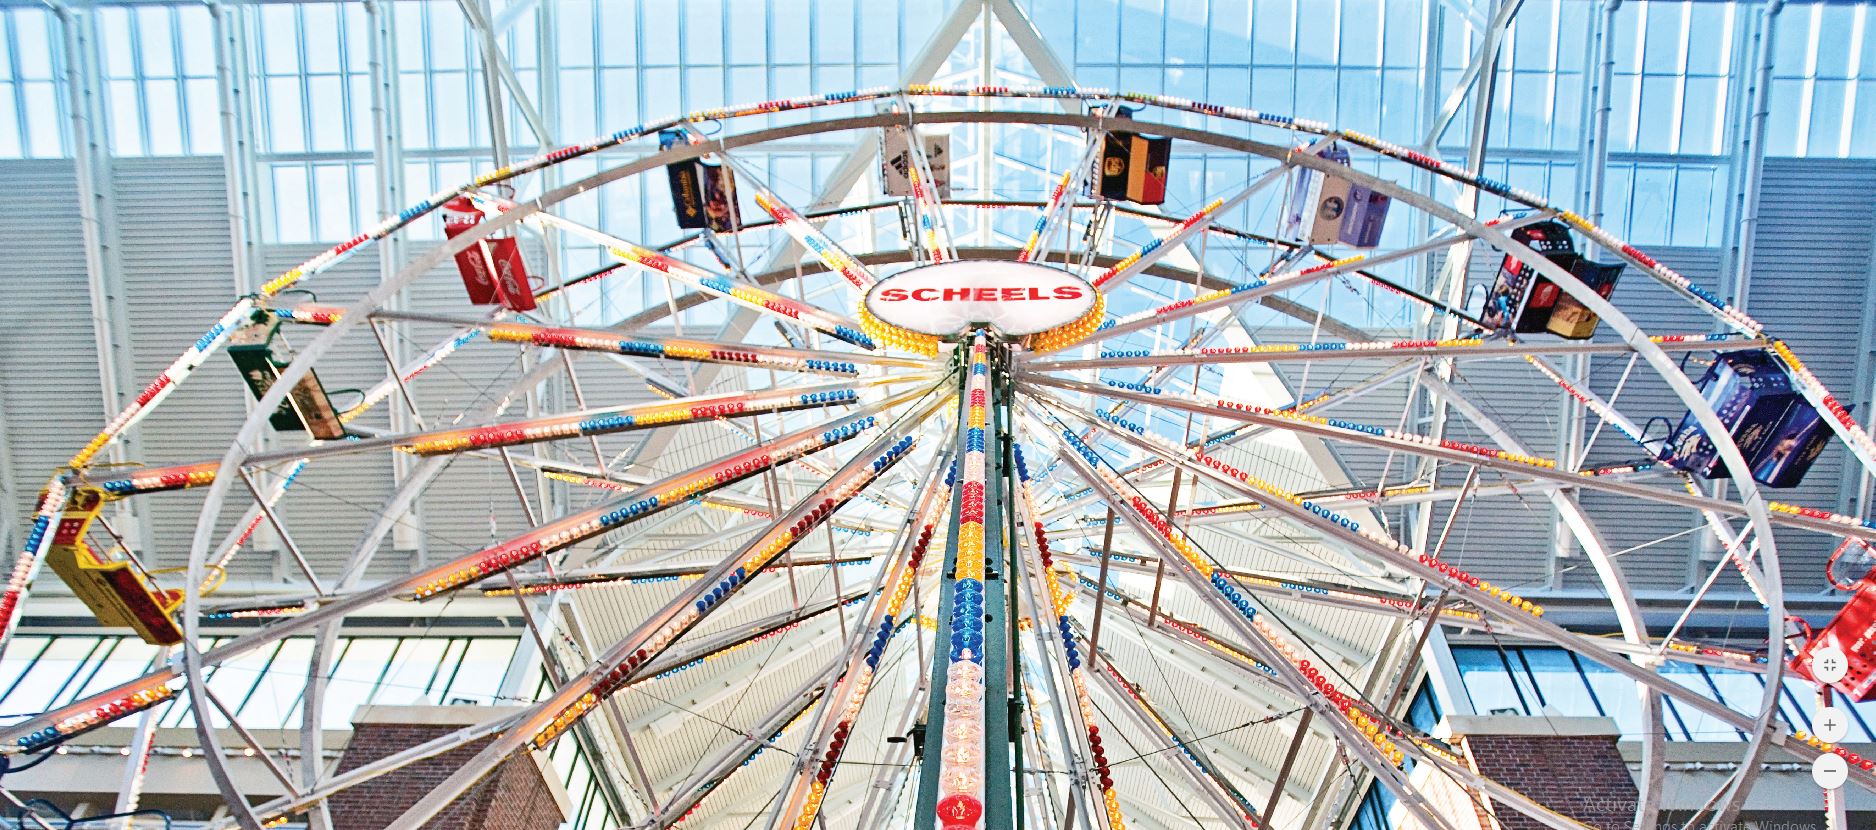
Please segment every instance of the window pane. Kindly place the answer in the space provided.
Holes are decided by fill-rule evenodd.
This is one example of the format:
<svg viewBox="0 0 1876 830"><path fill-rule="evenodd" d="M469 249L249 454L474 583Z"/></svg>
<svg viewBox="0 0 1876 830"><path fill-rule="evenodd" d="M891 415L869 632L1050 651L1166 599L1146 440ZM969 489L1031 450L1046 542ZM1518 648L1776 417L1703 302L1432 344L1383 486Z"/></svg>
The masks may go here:
<svg viewBox="0 0 1876 830"><path fill-rule="evenodd" d="M1531 714L1519 690L1508 673L1497 649L1485 647L1454 647L1452 653L1474 710L1481 714Z"/></svg>

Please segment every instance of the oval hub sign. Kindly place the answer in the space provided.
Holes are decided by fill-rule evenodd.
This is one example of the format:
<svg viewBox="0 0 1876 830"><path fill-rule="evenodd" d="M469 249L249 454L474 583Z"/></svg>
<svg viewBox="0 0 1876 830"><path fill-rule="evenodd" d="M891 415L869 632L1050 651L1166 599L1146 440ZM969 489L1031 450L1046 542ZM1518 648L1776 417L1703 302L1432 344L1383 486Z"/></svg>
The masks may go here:
<svg viewBox="0 0 1876 830"><path fill-rule="evenodd" d="M1089 311L1095 303L1095 289L1083 279L1060 269L1037 264L1002 261L957 261L912 269L881 280L865 296L866 309L879 320L908 330L941 337L955 335L977 325L987 325L1009 336L1034 334L1071 323Z"/></svg>

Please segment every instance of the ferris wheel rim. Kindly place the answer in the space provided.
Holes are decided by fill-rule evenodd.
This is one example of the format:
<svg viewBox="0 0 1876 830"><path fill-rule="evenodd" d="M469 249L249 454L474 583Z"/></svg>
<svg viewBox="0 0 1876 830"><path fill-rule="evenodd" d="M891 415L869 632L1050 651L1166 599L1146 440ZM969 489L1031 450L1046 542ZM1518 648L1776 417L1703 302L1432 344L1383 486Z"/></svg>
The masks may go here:
<svg viewBox="0 0 1876 830"><path fill-rule="evenodd" d="M192 701L202 712L205 699L198 698L198 687L206 692L206 687L201 681L201 653L194 650L194 643L199 637L199 629L195 628L194 621L200 618L199 591L196 587L201 582L196 576L207 555L207 538L204 534L204 525L198 523L196 544L192 546L190 561L191 574L190 587L191 598L187 602L185 614L185 625L191 629L185 640L184 672ZM459 242L453 241L441 246L429 255L431 261L419 268L422 258L406 266L399 279L387 283L351 307L355 311L369 306L374 308L382 305L385 298L394 294L410 281L417 278L430 267L440 263L451 253L464 248L506 226L498 220L478 229L475 234ZM677 158L682 154L667 156L660 154L604 170L587 179L558 188L555 192L573 196L572 188L595 187L633 175L646 172ZM960 112L956 113L938 113L933 115L956 116L951 118L911 119L916 123L1027 123L1056 126L1069 126L1073 117L1059 118L1050 113L1047 118L1028 119L1035 113L1009 113L1014 117L1007 121L990 119L974 120L965 116L996 115L996 113ZM260 415L250 415L223 460L220 476L209 492L212 500L220 490L220 496L225 497L225 488L232 486L231 476L225 475L232 468L239 472L238 462L235 458L239 445L245 441L252 441L259 432ZM822 127L827 131L871 129L865 125L836 127L828 126L843 123L836 121L817 122L786 128L776 128L789 130L788 135L796 135L822 131L803 129L809 127ZM1143 121L1138 123L1144 128L1163 131L1181 137L1191 136L1181 135L1181 131L1191 132L1186 128ZM1755 733L1754 743L1767 736L1768 732L1764 727L1775 712L1775 701L1773 708L1764 710ZM321 354L315 350L321 339L315 338L315 345L308 347L294 363L297 367L302 359L309 368ZM1768 550L1760 554L1771 566L1773 572L1770 576L1774 592L1779 591L1781 586L1776 577L1776 559L1775 550ZM197 727L207 747L216 745L207 725L208 718L197 718ZM1757 524L1761 515L1754 515L1756 533L1762 535L1768 545L1772 543L1769 518L1765 518L1763 526ZM762 141L753 139L737 144L728 143L737 136L723 138L718 146L727 151L742 146L759 145ZM537 211L544 210L567 196L551 201L544 201L548 194L544 194L541 198L525 204L534 204ZM1632 338L1638 337L1645 343L1645 333L1639 327L1629 323L1632 330L1624 334ZM340 337L345 329L334 326L320 336L335 339ZM283 383L278 385L273 403L277 404L291 383ZM864 116L846 120L855 124L877 120L880 116ZM1604 316L1607 320L1626 319L1617 307L1609 306L1615 314ZM216 751L207 753L215 757L209 763L215 766L220 766L222 754ZM258 413L269 411L269 401L263 399L262 403L253 410ZM1567 290L1574 279L1565 274L1566 280L1555 280ZM641 169L624 173L616 172L631 165L642 165ZM348 313L346 316L360 321L366 318L367 314ZM529 214L521 213L510 219L509 224L523 220ZM1313 166L1312 159L1302 158L1297 161L1303 166ZM695 157L711 151L700 148L688 156ZM1773 679L1777 677L1780 666L1774 665L1771 670ZM893 124L905 118L901 116L889 116ZM1775 595L1776 605L1782 609L1782 597ZM1735 474L1735 478L1741 478L1742 484L1751 476ZM348 571L357 571L362 579L362 568L348 568ZM1640 351L1644 343L1631 343ZM595 182L598 177L610 175L607 179ZM1375 179L1375 183L1388 184L1385 180ZM757 134L753 133L740 134L740 138ZM1778 637L1769 635L1768 640L1777 641ZM1729 436L1721 442L1731 444ZM1625 594L1632 605L1633 596ZM1774 619L1783 619L1781 613L1776 615ZM207 516L209 512L205 506L203 516ZM1730 466L1734 462L1730 457L1727 462ZM1763 507L1761 503L1759 513L1763 515ZM1690 410L1698 410L1695 406L1690 405ZM1756 754L1756 747L1748 751ZM1778 646L1773 646L1775 656ZM385 292L383 297L379 296L380 291ZM1768 689L1773 688L1772 684L1768 683ZM1752 497L1757 498L1756 489ZM1777 630L1774 624L1772 634ZM1744 464L1743 457L1738 463ZM1676 388L1677 395L1682 391ZM1265 145L1273 148L1277 145ZM1486 238L1482 235L1476 239Z"/></svg>

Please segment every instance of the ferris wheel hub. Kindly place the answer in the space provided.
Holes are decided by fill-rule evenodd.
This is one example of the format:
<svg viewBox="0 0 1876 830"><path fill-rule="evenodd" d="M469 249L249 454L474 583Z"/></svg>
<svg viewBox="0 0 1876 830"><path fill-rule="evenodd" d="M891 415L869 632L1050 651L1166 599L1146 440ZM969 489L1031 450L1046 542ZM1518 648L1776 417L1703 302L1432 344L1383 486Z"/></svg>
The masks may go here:
<svg viewBox="0 0 1876 830"><path fill-rule="evenodd" d="M1084 316L1096 304L1096 291L1085 279L1060 268L1033 263L1009 261L953 261L910 269L877 282L865 295L866 310L881 321L915 332L955 340L984 327L1008 338L1035 334L1070 324Z"/></svg>

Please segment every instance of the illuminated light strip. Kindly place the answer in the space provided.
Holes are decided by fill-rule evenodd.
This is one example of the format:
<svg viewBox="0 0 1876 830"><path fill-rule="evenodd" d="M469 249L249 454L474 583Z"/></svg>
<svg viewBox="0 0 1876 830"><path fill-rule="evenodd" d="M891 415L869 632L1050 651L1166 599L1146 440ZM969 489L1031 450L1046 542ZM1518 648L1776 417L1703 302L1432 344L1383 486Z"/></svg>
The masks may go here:
<svg viewBox="0 0 1876 830"><path fill-rule="evenodd" d="M1109 830L1125 830L1126 825L1098 726L1097 712L1087 691L1088 681L1069 613L1072 597L1062 586L1056 577L1057 569L1045 530L1036 519L1040 514L1035 505L1028 466L1021 445L1012 450L1020 486L1020 501L1032 532L1050 602L1050 610L1055 619L1055 628L1065 651L1070 682L1075 692L1077 707L1091 755L1093 783L1099 785Z"/></svg>
<svg viewBox="0 0 1876 830"><path fill-rule="evenodd" d="M553 416L465 429L432 431L403 438L395 446L399 450L419 455L440 455L494 447L506 447L542 441L610 434L635 429L700 422L722 418L823 406L858 404L859 396L857 390L824 386L803 391L724 394L685 399L672 403L659 402L566 415Z"/></svg>
<svg viewBox="0 0 1876 830"><path fill-rule="evenodd" d="M1245 664L1268 676L1275 676L1272 668L1234 646L1214 637L1195 623L1181 621L1163 608L1158 613L1158 621L1196 644L1220 653ZM1124 606L1147 607L1147 603L1113 586L1103 588L1092 579L1076 572L1075 579L1087 592L1105 593L1108 597Z"/></svg>
<svg viewBox="0 0 1876 830"><path fill-rule="evenodd" d="M1103 292L1109 291L1109 283L1117 284L1132 275L1143 258L1152 254L1168 243L1179 244L1181 237L1201 222L1207 222L1225 205L1225 200L1221 198L1212 201L1195 213L1180 222L1164 237L1158 238L1142 246L1133 253L1122 259L1093 280L1092 284Z"/></svg>
<svg viewBox="0 0 1876 830"><path fill-rule="evenodd" d="M742 453L706 471L683 474L636 490L625 498L545 524L527 533L425 574L426 578L411 587L415 598L424 599L537 559L542 555L603 534L712 490L758 473L799 456L848 440L877 424L873 415L854 415L813 435L800 433Z"/></svg>
<svg viewBox="0 0 1876 830"><path fill-rule="evenodd" d="M1843 757L1847 763L1866 771L1876 770L1876 759L1867 758L1849 750L1843 746L1825 741L1804 730L1798 730L1791 734L1794 739L1822 752Z"/></svg>
<svg viewBox="0 0 1876 830"><path fill-rule="evenodd" d="M99 488L112 498L196 487L211 484L215 479L221 465L220 461L214 461L139 470L131 473L88 482Z"/></svg>
<svg viewBox="0 0 1876 830"><path fill-rule="evenodd" d="M771 215L786 232L805 248L812 252L830 269L841 275L855 288L864 292L877 282L877 278L862 264L841 248L836 242L777 199L774 194L758 183L751 182L755 189L754 198L758 205Z"/></svg>
<svg viewBox="0 0 1876 830"><path fill-rule="evenodd" d="M1525 360L1587 409L1596 414L1607 424L1612 426L1639 445L1644 445L1645 440L1641 433L1630 429L1631 422L1598 397L1586 393L1547 365L1533 356L1526 355Z"/></svg>
<svg viewBox="0 0 1876 830"><path fill-rule="evenodd" d="M959 491L955 536L950 613L937 642L949 644L949 661L945 672L943 724L938 762L936 812L940 825L950 830L971 830L984 826L985 751L986 743L984 631L985 572L989 372L987 338L981 330L974 335L965 364L966 378L958 404L963 447L953 474Z"/></svg>
<svg viewBox="0 0 1876 830"><path fill-rule="evenodd" d="M27 591L34 578L53 535L50 531L54 522L62 512L69 497L69 488L60 478L54 477L48 484L40 499L32 524L8 578L5 594L0 594L0 643L10 634Z"/></svg>
<svg viewBox="0 0 1876 830"><path fill-rule="evenodd" d="M1197 397L1141 384L1108 379L1102 382L1109 387L1274 418L1362 433L1386 439L1468 453L1491 459L1544 469L1556 469L1558 465L1554 459L1518 453L1450 439L1437 439L1413 433L1338 419L1316 416L1288 409L1277 409L1213 396ZM1182 456L1189 448L1176 446ZM1293 495L1285 498L1301 505ZM1155 436L1146 436L1150 441Z"/></svg>
<svg viewBox="0 0 1876 830"><path fill-rule="evenodd" d="M123 696L95 707L66 717L40 730L17 739L19 752L33 752L62 742L83 733L168 701L175 697L176 693L166 680L136 689Z"/></svg>
<svg viewBox="0 0 1876 830"><path fill-rule="evenodd" d="M909 330L878 319L866 307L865 303L861 303L855 308L861 329L878 342L928 357L935 357L939 348L939 337Z"/></svg>
<svg viewBox="0 0 1876 830"><path fill-rule="evenodd" d="M330 325L342 319L344 311L343 307L319 305L307 303L291 306L270 308L273 315L281 319L312 325Z"/></svg>
<svg viewBox="0 0 1876 830"><path fill-rule="evenodd" d="M944 223L943 204L938 195L926 182L927 166L919 137L914 129L909 125L905 128L908 136L908 147L914 162L908 166L907 174L915 202L920 206L919 221L922 242L934 265L956 257L951 250L950 234Z"/></svg>
<svg viewBox="0 0 1876 830"><path fill-rule="evenodd" d="M480 328L470 327L449 340L439 344L419 359L413 367L402 376L402 381L406 383L433 367L471 341L481 336L484 331ZM399 387L398 380L386 379L374 386L359 404L340 414L340 423L349 423L377 404L389 398Z"/></svg>
<svg viewBox="0 0 1876 830"><path fill-rule="evenodd" d="M825 334L866 349L873 349L876 345L845 318L814 306L735 279L731 276L629 242L596 229L547 213L535 213L525 220L536 224L552 226L600 245L622 262L657 273L697 291L727 300L755 311L779 316L808 326ZM515 203L475 191L470 196L486 210L506 211L516 207Z"/></svg>
<svg viewBox="0 0 1876 830"><path fill-rule="evenodd" d="M547 478L573 484L620 492L628 492L633 489L631 485L607 479L596 478L552 470L543 470L541 474ZM742 514L761 519L772 519L772 514L766 510L706 497L698 497L698 501L705 507ZM860 522L836 519L830 523L836 528L870 535L883 529ZM798 462L805 463L811 459L801 457Z"/></svg>
<svg viewBox="0 0 1876 830"><path fill-rule="evenodd" d="M1352 354L1405 352L1417 357L1445 352L1461 353L1474 349L1535 360L1530 354L1518 350L1517 345L1470 337L1436 340L1424 339L1286 344L1268 343L1251 346L1226 346L1156 351L1144 349L1102 349L1095 360L1059 360L1030 366L1037 371L1057 371L1075 368L1116 367L1139 365L1152 366L1166 360L1256 355L1310 354L1314 358L1334 353ZM1736 344L1743 338L1728 334L1652 335L1651 342L1696 350ZM1295 409L1305 409L1318 402L1313 400L1296 405ZM1607 351L1628 350L1625 345L1611 344ZM1582 394L1569 387L1573 396ZM1567 346L1559 351L1572 352Z"/></svg>
<svg viewBox="0 0 1876 830"><path fill-rule="evenodd" d="M634 637L615 646L556 700L579 689L579 695L561 702L553 717L522 740L536 750L546 747L605 698L622 688L639 670L796 543L860 491L882 475L914 448L917 438L907 434L880 450L871 450L853 459L787 515L795 520L787 526L775 526L743 547L733 560L738 566L721 577L706 577L705 583L718 579L713 589L699 594L692 588L695 603L665 621L635 649L630 649Z"/></svg>
<svg viewBox="0 0 1876 830"><path fill-rule="evenodd" d="M684 569L653 569L667 571L662 573L648 572L643 569L619 570L592 570L565 572L552 576L540 576L518 579L515 587L502 582L485 582L480 590L483 596L536 595L612 585L640 585L692 581L698 579L709 570L706 566ZM857 555L848 558L796 559L779 563L772 567L790 568L859 567L874 563L878 557Z"/></svg>
<svg viewBox="0 0 1876 830"><path fill-rule="evenodd" d="M1772 340L1770 348L1783 364L1808 402L1823 415L1832 428L1848 445L1867 469L1876 469L1876 442L1851 415L1848 408L1839 402L1782 340Z"/></svg>
<svg viewBox="0 0 1876 830"><path fill-rule="evenodd" d="M1265 278L1255 277L1247 282L1207 292L1190 299L1179 301L1117 319L1101 329L1107 337L1112 337L1190 316L1240 301L1237 296L1246 292L1261 290L1259 296L1281 290L1287 283L1313 281L1332 271L1339 273L1357 270L1356 266L1368 260L1366 255L1357 254L1299 269L1294 269Z"/></svg>
<svg viewBox="0 0 1876 830"><path fill-rule="evenodd" d="M738 364L788 371L850 376L857 375L859 368L852 358L865 360L864 356L755 347L667 338L621 337L616 332L508 323L484 324L490 339L495 342L526 343L552 348L604 352L659 359Z"/></svg>
<svg viewBox="0 0 1876 830"><path fill-rule="evenodd" d="M1764 664L1768 662L1766 656L1727 648L1677 639L1662 641L1662 647L1669 651L1719 658L1735 662L1750 664Z"/></svg>
<svg viewBox="0 0 1876 830"><path fill-rule="evenodd" d="M215 620L230 619L261 619L294 616L313 610L315 605L311 600L295 602L227 608L206 612L203 615L205 619Z"/></svg>
<svg viewBox="0 0 1876 830"><path fill-rule="evenodd" d="M74 456L66 464L73 469L83 469L117 436L140 419L198 367L236 330L246 322L255 307L252 299L241 299L153 381L147 386Z"/></svg>
<svg viewBox="0 0 1876 830"><path fill-rule="evenodd" d="M1051 226L1065 206L1074 198L1078 183L1086 177L1095 158L1103 145L1101 137L1093 136L1078 161L1065 172L1052 191L1036 220L1029 237L1017 258L1018 262L1033 262L1044 243L1043 234Z"/></svg>
<svg viewBox="0 0 1876 830"><path fill-rule="evenodd" d="M1373 593L1293 581L1251 572L1228 569L1224 572L1241 584L1282 591L1293 597L1307 601L1309 597L1299 595L1315 596L1398 611L1409 610L1415 607L1415 603L1410 597ZM1482 619L1482 615L1476 612L1447 605L1441 612L1441 618L1470 622ZM1151 561L1138 556L1110 552L1109 557L1141 566ZM1082 554L1089 559L1099 559L1099 553L1089 549Z"/></svg>
<svg viewBox="0 0 1876 830"><path fill-rule="evenodd" d="M1605 229L1592 223L1584 217L1572 211L1563 210L1558 212L1558 217L1573 228L1589 237L1604 248L1620 252L1633 263L1660 282L1684 295L1700 301L1709 307L1709 311L1741 333L1754 337L1764 336L1764 327L1745 312L1714 293L1693 283L1693 281L1661 263Z"/></svg>
<svg viewBox="0 0 1876 830"><path fill-rule="evenodd" d="M874 637L866 652L850 662L833 699L842 703L839 713L814 741L812 752L816 763L802 768L790 781L786 796L790 806L800 805L792 826L797 830L811 830L875 676L886 647L895 633L910 621L898 617L910 594L924 559L948 509L951 489L950 485L936 484L918 523L919 531L906 559L895 564L885 602L875 617ZM804 793L801 789L803 778L811 769Z"/></svg>
<svg viewBox="0 0 1876 830"><path fill-rule="evenodd" d="M1028 337L1024 344L1033 352L1041 354L1057 351L1079 343L1104 326L1107 303L1105 294L1096 293L1094 305L1080 317L1066 324Z"/></svg>

